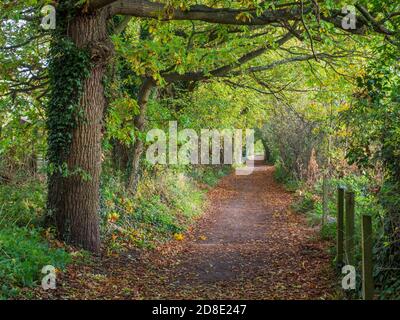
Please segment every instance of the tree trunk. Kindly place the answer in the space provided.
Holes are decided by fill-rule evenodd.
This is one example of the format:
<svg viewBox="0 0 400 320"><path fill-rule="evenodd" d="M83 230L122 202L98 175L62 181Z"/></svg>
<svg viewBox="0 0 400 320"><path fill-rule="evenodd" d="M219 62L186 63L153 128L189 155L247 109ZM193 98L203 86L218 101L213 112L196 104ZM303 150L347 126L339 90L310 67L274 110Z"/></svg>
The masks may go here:
<svg viewBox="0 0 400 320"><path fill-rule="evenodd" d="M122 172L126 173L128 169L129 155L130 147L125 144L117 139L113 139L111 142L112 146L112 160L113 168Z"/></svg>
<svg viewBox="0 0 400 320"><path fill-rule="evenodd" d="M89 50L91 62L90 73L83 84L83 92L79 103L83 118L78 120L71 133L71 142L69 148L61 161L67 165L69 174L66 176L59 172L51 173L49 177L48 208L54 217L59 237L69 243L82 247L95 253L100 252L99 217L99 187L101 171L101 162L102 152L101 147L103 120L103 113L106 102L104 95L104 90L102 82L107 62L112 53L112 45L108 37L106 27L107 16L105 11L99 10L93 13L78 15L69 22L66 35L71 38L76 47ZM63 132L57 132L57 128L49 128L49 134L63 134Z"/></svg>
<svg viewBox="0 0 400 320"><path fill-rule="evenodd" d="M139 173L140 161L143 151L143 143L142 138L138 136L131 149L130 158L127 175L126 188L129 192L134 193L136 192L137 187L139 179ZM141 133L144 129L145 125L145 118L147 107L147 102L154 84L153 79L145 79L142 84L139 91L138 98L138 105L140 109L139 115L135 117L134 122L136 130Z"/></svg>
<svg viewBox="0 0 400 320"><path fill-rule="evenodd" d="M271 156L271 153L267 143L264 139L261 139L262 145L263 143L264 151L264 162L268 164L269 163L271 159L270 160Z"/></svg>

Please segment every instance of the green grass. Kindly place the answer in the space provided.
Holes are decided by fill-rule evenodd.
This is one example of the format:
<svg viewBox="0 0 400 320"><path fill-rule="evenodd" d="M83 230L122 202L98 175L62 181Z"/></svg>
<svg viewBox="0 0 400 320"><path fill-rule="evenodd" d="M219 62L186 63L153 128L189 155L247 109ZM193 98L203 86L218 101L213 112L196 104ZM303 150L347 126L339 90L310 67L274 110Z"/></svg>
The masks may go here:
<svg viewBox="0 0 400 320"><path fill-rule="evenodd" d="M142 177L137 194L133 197L123 192L123 185L120 180L110 175L104 178L101 191L101 225L102 237L111 250L119 250L131 245L141 248L152 248L159 243L171 239L174 235L184 233L196 218L200 216L204 208L205 190L199 187L198 181L212 186L216 184L220 178L229 172L228 167L221 167L216 170L212 168L204 168L192 170L168 170ZM32 180L5 185L0 185L0 299L6 299L18 295L23 287L31 287L39 285L42 278L41 270L46 265L52 265L61 270L71 261L71 256L64 250L50 247L47 240L42 235L41 222L43 221L46 198L46 187L44 183L33 179Z"/></svg>
<svg viewBox="0 0 400 320"><path fill-rule="evenodd" d="M293 176L285 169L283 164L281 160L279 160L279 159L275 161L274 166L275 166L274 177L277 182L284 184L285 187L288 191L293 192L301 188L301 186L302 182L293 178Z"/></svg>
<svg viewBox="0 0 400 320"><path fill-rule="evenodd" d="M34 180L24 182L6 185L0 185L0 227L17 225L18 226L38 225L43 217L44 207L45 209L46 193L46 187L44 183Z"/></svg>
<svg viewBox="0 0 400 320"><path fill-rule="evenodd" d="M200 166L196 168L194 168L188 173L192 178L200 182L208 185L212 187L216 186L220 179L226 175L232 170L230 166L222 166L217 168L208 166Z"/></svg>
<svg viewBox="0 0 400 320"><path fill-rule="evenodd" d="M0 299L4 299L12 297L18 294L21 287L32 287L38 285L42 277L41 270L46 265L51 265L62 270L69 261L70 257L68 253L61 249L54 249L50 248L47 242L41 235L41 231L39 224L42 219L46 193L44 184L37 181L29 181L15 185L0 185Z"/></svg>
<svg viewBox="0 0 400 320"><path fill-rule="evenodd" d="M63 269L70 260L70 255L61 249L51 249L48 245L42 238L38 230L18 227L9 227L0 230L0 299L8 298L18 294L20 287L32 287L39 284L42 277L41 270L45 265L51 265L59 269Z"/></svg>
<svg viewBox="0 0 400 320"><path fill-rule="evenodd" d="M216 185L220 178L229 172L229 168L225 167L214 169L207 167L202 167L190 170L181 168L169 169L162 168L158 171L144 174L139 184L137 193L134 197L123 191L123 186L120 180L113 178L103 180L102 187L102 232L111 250L123 250L127 247L134 246L141 248L152 248L158 244L171 239L174 235L184 233L187 229L203 211L206 191L199 186L198 182L212 186Z"/></svg>
<svg viewBox="0 0 400 320"><path fill-rule="evenodd" d="M372 215L374 241L376 245L379 245L379 235L383 234L383 219L385 212L379 201L379 197L373 191L376 187L368 177L364 176L350 175L340 179L329 179L329 191L328 214L329 218L320 231L321 238L331 240L333 242L336 238L336 230L337 190L337 186L345 186L347 190L352 190L355 194L355 232L353 237L355 246L355 265L358 275L361 271L361 223L362 215ZM293 205L293 209L300 213L306 214L308 221L311 225L321 225L323 211L322 198L322 181L318 181L312 189L298 191L298 198ZM360 280L358 284L356 296L360 296ZM332 255L332 260L335 253L335 249L333 245ZM378 274L377 267L374 273Z"/></svg>
<svg viewBox="0 0 400 320"><path fill-rule="evenodd" d="M158 195L155 195L147 199L141 198L139 203L137 209L132 217L136 223L141 224L146 224L158 231L160 233L171 233L171 234L183 231L184 228L179 223L174 214L173 209L177 208L177 206L173 206L169 207L166 203L163 203Z"/></svg>

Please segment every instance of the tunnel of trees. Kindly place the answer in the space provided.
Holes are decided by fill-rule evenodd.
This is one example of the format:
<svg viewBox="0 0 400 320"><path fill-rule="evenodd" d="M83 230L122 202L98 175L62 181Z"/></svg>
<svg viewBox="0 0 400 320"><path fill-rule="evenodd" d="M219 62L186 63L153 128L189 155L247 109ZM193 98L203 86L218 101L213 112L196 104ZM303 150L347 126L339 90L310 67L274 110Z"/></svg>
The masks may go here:
<svg viewBox="0 0 400 320"><path fill-rule="evenodd" d="M107 221L120 219L106 208L113 194L124 193L124 205L137 208L150 180L166 169L145 162L146 132L153 128L168 128L168 121L176 120L180 126L197 130L204 128L257 128L256 137L262 141L268 163L275 164L277 180L311 190L325 178L329 180L332 188L338 180L354 175L353 187L357 188L360 176L368 180L361 189L373 197L382 226L376 241L382 266L395 269L400 266L400 222L399 201L400 183L399 143L400 79L399 75L400 9L398 1L250 1L169 1L161 2L128 0L54 1L39 0L21 1L6 0L1 2L0 72L0 187L28 184L29 194L39 194L35 199L25 200L26 212L34 212L36 225L54 231L57 239L98 254L108 241ZM45 4L55 7L55 30L39 26L47 12L40 12ZM379 274L383 281L393 282L393 273ZM199 166L174 169L184 171L209 170Z"/></svg>

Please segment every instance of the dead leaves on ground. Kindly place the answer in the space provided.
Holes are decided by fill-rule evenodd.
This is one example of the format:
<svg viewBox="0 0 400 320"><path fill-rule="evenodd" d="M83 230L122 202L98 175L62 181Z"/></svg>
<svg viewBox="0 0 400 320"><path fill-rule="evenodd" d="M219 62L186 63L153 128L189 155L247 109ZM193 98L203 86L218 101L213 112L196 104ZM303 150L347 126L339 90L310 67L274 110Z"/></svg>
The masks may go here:
<svg viewBox="0 0 400 320"><path fill-rule="evenodd" d="M65 299L271 299L328 299L334 295L335 277L330 267L330 257L327 252L329 244L318 240L314 231L307 226L304 218L288 209L293 197L274 181L272 167L266 167L249 176L238 176L232 175L224 178L218 186L208 193L208 209L203 218L199 219L195 228L186 234L175 233L174 240L155 249L112 257L96 258L91 265L72 265L58 280L58 289L52 292L43 292L40 288L35 293L38 298Z"/></svg>

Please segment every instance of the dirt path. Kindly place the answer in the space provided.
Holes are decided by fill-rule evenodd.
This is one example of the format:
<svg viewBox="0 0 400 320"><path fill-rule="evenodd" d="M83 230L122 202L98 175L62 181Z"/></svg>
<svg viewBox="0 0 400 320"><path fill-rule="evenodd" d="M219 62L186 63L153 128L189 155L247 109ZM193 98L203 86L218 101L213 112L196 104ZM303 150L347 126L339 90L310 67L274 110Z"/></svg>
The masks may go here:
<svg viewBox="0 0 400 320"><path fill-rule="evenodd" d="M51 294L50 298L93 298L150 299L155 298L178 299L322 299L332 298L333 293L334 276L331 271L327 245L319 240L314 230L308 228L304 218L290 211L291 195L275 182L273 176L273 167L258 164L254 173L246 176L231 175L224 178L215 189L209 193L210 206L207 213L186 236L184 241L174 241L154 251L139 256L127 255L103 261L93 266L74 267L63 280L64 285Z"/></svg>

